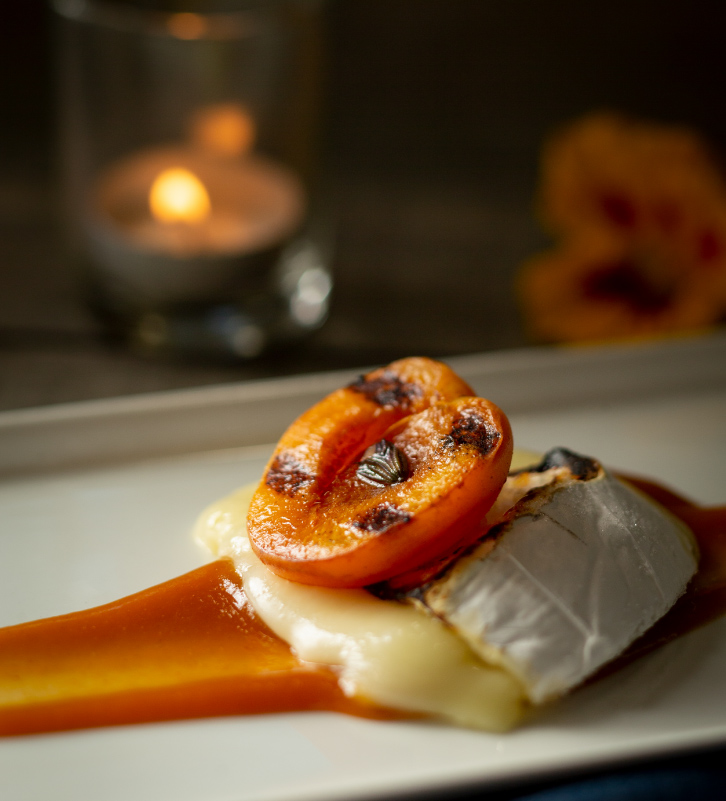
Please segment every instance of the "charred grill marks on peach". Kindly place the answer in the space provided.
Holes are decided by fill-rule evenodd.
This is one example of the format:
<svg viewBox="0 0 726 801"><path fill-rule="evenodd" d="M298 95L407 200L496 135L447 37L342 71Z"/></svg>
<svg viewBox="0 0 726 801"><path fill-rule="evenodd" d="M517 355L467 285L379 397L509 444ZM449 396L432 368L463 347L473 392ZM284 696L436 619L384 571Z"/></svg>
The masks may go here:
<svg viewBox="0 0 726 801"><path fill-rule="evenodd" d="M267 472L265 479L266 485L280 494L292 497L302 488L312 483L314 478L291 453L282 452L276 456Z"/></svg>
<svg viewBox="0 0 726 801"><path fill-rule="evenodd" d="M454 420L450 433L443 439L444 447L451 448L469 446L473 447L484 457L493 450L500 438L499 432L492 428L480 415L470 412L465 412Z"/></svg>
<svg viewBox="0 0 726 801"><path fill-rule="evenodd" d="M361 530L378 534L386 531L395 525L408 523L412 518L412 514L390 503L384 503L370 509L361 517L353 521L353 526Z"/></svg>
<svg viewBox="0 0 726 801"><path fill-rule="evenodd" d="M392 372L385 372L375 378L370 378L362 376L348 387L354 391L364 395L365 397L383 407L397 407L405 409L411 408L414 402L422 396L422 390L417 385L404 382Z"/></svg>

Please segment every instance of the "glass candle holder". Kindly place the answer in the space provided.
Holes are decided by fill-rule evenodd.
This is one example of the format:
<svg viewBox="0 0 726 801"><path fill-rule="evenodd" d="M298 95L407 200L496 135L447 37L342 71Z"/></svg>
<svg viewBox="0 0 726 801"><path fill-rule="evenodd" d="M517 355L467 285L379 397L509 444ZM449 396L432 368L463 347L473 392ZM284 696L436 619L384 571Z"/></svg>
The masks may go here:
<svg viewBox="0 0 726 801"><path fill-rule="evenodd" d="M54 0L60 23L59 74L64 203L72 257L80 268L90 302L112 334L146 350L253 358L272 346L294 341L324 323L331 289L329 237L316 184L315 143L318 118L320 48L317 4L309 0L250 0L234 3L236 9L212 12L167 11L102 0Z"/></svg>

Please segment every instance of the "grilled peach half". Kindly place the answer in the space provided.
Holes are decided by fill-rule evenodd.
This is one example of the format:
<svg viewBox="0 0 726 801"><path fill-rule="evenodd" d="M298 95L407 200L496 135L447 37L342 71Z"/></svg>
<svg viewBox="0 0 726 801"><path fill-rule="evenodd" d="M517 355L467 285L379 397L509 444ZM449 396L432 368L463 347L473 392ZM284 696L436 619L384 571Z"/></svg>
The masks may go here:
<svg viewBox="0 0 726 801"><path fill-rule="evenodd" d="M252 547L262 561L278 575L298 582L330 587L359 587L379 582L431 562L481 532L484 519L506 479L512 452L511 428L504 413L487 400L472 396L471 389L445 366L425 359L408 359L390 365L327 397L297 420L283 436L252 499L247 522Z"/></svg>

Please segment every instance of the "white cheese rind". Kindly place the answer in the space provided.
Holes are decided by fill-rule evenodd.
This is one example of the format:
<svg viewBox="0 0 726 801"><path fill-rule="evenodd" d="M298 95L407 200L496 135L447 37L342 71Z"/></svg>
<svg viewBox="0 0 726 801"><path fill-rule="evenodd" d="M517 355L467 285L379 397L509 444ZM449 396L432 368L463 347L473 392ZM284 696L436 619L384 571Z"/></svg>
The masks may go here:
<svg viewBox="0 0 726 801"><path fill-rule="evenodd" d="M604 472L599 477L553 487L544 503L533 508L525 499L521 504L523 511L506 524L495 547L486 544L463 559L425 594L425 604L457 631L484 660L501 663L523 681L530 699L537 704L567 692L616 656L666 612L681 595L697 567L695 548L679 521L622 482Z"/></svg>

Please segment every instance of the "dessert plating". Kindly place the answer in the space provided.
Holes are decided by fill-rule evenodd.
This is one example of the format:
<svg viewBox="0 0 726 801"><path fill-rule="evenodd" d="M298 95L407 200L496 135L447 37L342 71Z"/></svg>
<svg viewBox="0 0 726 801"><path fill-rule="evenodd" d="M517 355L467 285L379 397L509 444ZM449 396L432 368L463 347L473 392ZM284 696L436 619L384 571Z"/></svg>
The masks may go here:
<svg viewBox="0 0 726 801"><path fill-rule="evenodd" d="M531 705L543 703L574 687L619 655L659 617L660 622L628 649L632 655L726 612L726 556L723 552L724 509L701 509L648 482L635 483L694 528L703 559L691 585L698 557L692 536L675 518L588 459L556 448L541 463L508 475L513 442L506 416L440 363L410 358L373 372L323 400L291 425L273 454L259 488L244 489L214 505L200 520L196 534L219 559L205 568L104 607L0 630L0 735L208 715L327 709L372 716L423 715L491 730L510 729Z"/></svg>

